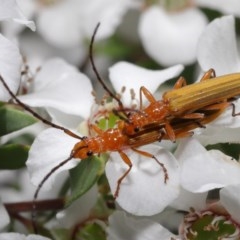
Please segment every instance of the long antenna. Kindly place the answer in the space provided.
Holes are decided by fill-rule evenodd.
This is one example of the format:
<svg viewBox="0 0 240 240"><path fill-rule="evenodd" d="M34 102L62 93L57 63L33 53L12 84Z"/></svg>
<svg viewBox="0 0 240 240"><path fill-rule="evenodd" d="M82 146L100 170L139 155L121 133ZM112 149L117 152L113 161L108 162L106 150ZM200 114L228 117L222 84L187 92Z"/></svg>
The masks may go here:
<svg viewBox="0 0 240 240"><path fill-rule="evenodd" d="M36 201L38 197L40 191L42 187L49 177L57 170L68 162L73 158L74 154L74 152L72 152L68 158L61 162L56 166L53 168L46 174L37 187L37 188L34 194L33 201L33 206L32 204L33 211L32 209L31 216L32 222L34 233L37 234L38 232L38 230L36 222Z"/></svg>
<svg viewBox="0 0 240 240"><path fill-rule="evenodd" d="M89 50L89 56L92 67L95 74L98 80L101 84L105 91L109 93L110 96L118 102L120 109L124 109L123 104L119 98L113 93L112 92L109 88L105 83L98 72L98 71L95 64L93 57L93 47L95 39L95 37L100 25L100 23L98 23L94 30L90 43Z"/></svg>
<svg viewBox="0 0 240 240"><path fill-rule="evenodd" d="M19 100L11 90L1 75L0 76L0 80L4 86L5 88L13 99L24 109L30 113L35 117L42 121L43 123L48 125L57 129L59 129L63 131L67 134L73 137L78 139L83 140L83 138L74 133L68 129L65 128L59 125L53 123L45 119L40 115L34 111L29 107L23 103L23 102Z"/></svg>

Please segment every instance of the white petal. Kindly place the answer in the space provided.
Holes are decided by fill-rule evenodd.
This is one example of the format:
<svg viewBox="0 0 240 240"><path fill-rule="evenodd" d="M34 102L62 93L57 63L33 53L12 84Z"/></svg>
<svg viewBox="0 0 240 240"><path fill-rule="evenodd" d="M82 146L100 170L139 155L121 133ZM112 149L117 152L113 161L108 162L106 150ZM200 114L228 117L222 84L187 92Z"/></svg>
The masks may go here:
<svg viewBox="0 0 240 240"><path fill-rule="evenodd" d="M240 223L240 197L239 199L240 193L240 185L231 185L233 186L228 186L220 190L220 202L229 213L233 219Z"/></svg>
<svg viewBox="0 0 240 240"><path fill-rule="evenodd" d="M69 207L62 211L57 213L57 218L61 225L65 228L70 228L77 224L78 223L84 220L89 216L90 212L90 211L94 206L96 203L98 194L98 190L96 185L94 185L91 189L72 204ZM79 209L81 209L81 212L79 212Z"/></svg>
<svg viewBox="0 0 240 240"><path fill-rule="evenodd" d="M195 133L195 137L205 146L220 143L238 143L240 142L239 138L240 132L240 128L227 128L216 126L215 127L207 126L206 130L203 130L202 134L196 135Z"/></svg>
<svg viewBox="0 0 240 240"><path fill-rule="evenodd" d="M27 62L33 72L35 72L35 69L42 65L45 61L54 57L59 57L65 59L67 62L76 66L80 66L86 58L86 54L87 50L85 46L80 44L76 47L68 48L59 48L56 46L51 45L42 38L42 37L35 33L29 31L22 33L19 37L19 41L21 52L27 58Z"/></svg>
<svg viewBox="0 0 240 240"><path fill-rule="evenodd" d="M56 46L61 47L70 47L77 46L82 43L83 39L83 35L81 26L83 23L83 19L77 15L77 9L82 7L81 6L82 1L70 0L66 1L60 1L53 6L48 8L44 8L39 14L37 21L37 26L40 33L48 42Z"/></svg>
<svg viewBox="0 0 240 240"><path fill-rule="evenodd" d="M196 4L201 5L199 6L207 7L212 9L221 11L225 14L232 14L239 17L240 15L240 1L238 0L227 0L229 1L221 0L210 0L212 1L206 0L195 0Z"/></svg>
<svg viewBox="0 0 240 240"><path fill-rule="evenodd" d="M39 235L31 234L27 236L26 239L27 240L50 240L50 239Z"/></svg>
<svg viewBox="0 0 240 240"><path fill-rule="evenodd" d="M179 145L175 155L177 159L181 162L181 183L183 187L187 190L191 192L204 192L216 188L222 187L240 182L239 178L240 172L240 164L235 161L230 157L225 155L219 151L216 150L208 151L204 148L200 144L195 138L190 138L185 140L181 141Z"/></svg>
<svg viewBox="0 0 240 240"><path fill-rule="evenodd" d="M139 90L141 86L145 87L152 93L154 93L160 85L166 81L179 75L183 69L183 66L179 64L172 67L167 68L163 70L149 70L127 62L118 62L112 66L109 70L109 77L112 84L117 93L121 92L123 85L126 89L123 95L123 101L124 105L129 105L131 101L131 97L130 90L133 89L136 95L136 99L139 100Z"/></svg>
<svg viewBox="0 0 240 240"><path fill-rule="evenodd" d="M178 196L179 190L179 172L178 163L170 153L157 145L148 145L140 149L154 155L166 167L169 178L165 184L164 181L164 176L162 167L160 167L154 159L146 157L130 151L127 154L133 165L132 169L122 182L120 186L119 194L115 201L125 210L135 215L152 215L160 212ZM128 168L127 164L123 162L118 153L111 153L111 159L107 162L105 171L109 182L112 193L115 193L118 179L125 173Z"/></svg>
<svg viewBox="0 0 240 240"><path fill-rule="evenodd" d="M235 31L234 20L233 16L227 16L220 18L216 19L209 24L199 39L198 52L197 54L199 63L204 71L206 71L211 68L215 69L217 76L234 72L238 72L240 69L240 62L237 48Z"/></svg>
<svg viewBox="0 0 240 240"><path fill-rule="evenodd" d="M47 107L46 110L50 116L52 121L53 122L57 124L65 127L69 129L76 129L77 126L79 126L79 123L82 122L82 118L80 118L80 116L69 114L68 114L61 112L54 108L51 108ZM88 117L86 116L82 117L85 119ZM86 128L88 127L87 125Z"/></svg>
<svg viewBox="0 0 240 240"><path fill-rule="evenodd" d="M176 200L171 204L171 206L179 210L185 211L189 211L191 207L192 207L197 210L201 210L205 208L206 204L206 200L208 193L209 192L199 193L193 193L181 188L180 194Z"/></svg>
<svg viewBox="0 0 240 240"><path fill-rule="evenodd" d="M55 167L70 156L71 151L75 144L79 140L72 137L57 129L50 128L40 133L35 140L30 149L28 159L26 163L30 176L32 183L37 186L48 173ZM51 188L54 180L57 174L58 173L63 171L67 169L73 168L79 161L73 159L60 168L50 176L46 182L42 187L47 190Z"/></svg>
<svg viewBox="0 0 240 240"><path fill-rule="evenodd" d="M127 239L136 240L154 240L158 239L165 240L176 239L177 236L174 235L166 229L159 224L153 221L147 219L135 218L129 216L123 212L117 211L115 211L109 218L109 226L107 230L108 234L107 240L123 240Z"/></svg>
<svg viewBox="0 0 240 240"><path fill-rule="evenodd" d="M151 7L143 13L140 19L139 32L144 47L149 56L161 64L167 66L180 63L185 64L189 64L193 63L196 59L196 50L198 39L203 30L207 24L207 20L204 14L200 10L196 9L187 9L187 10L175 13L168 13L159 7Z"/></svg>
<svg viewBox="0 0 240 240"><path fill-rule="evenodd" d="M0 9L0 21L7 20L12 20L18 23L25 25L31 29L33 31L37 30L33 21L28 21L24 15L23 14L16 2L16 0L1 0Z"/></svg>
<svg viewBox="0 0 240 240"><path fill-rule="evenodd" d="M0 230L4 229L10 222L10 218L7 211L4 206L1 200L0 201L0 217L1 215L0 222Z"/></svg>
<svg viewBox="0 0 240 240"><path fill-rule="evenodd" d="M14 232L10 233L0 233L0 239L3 240L50 240L50 239L39 235L31 234L27 236L23 235L25 234L13 233Z"/></svg>
<svg viewBox="0 0 240 240"><path fill-rule="evenodd" d="M91 94L92 86L89 79L83 74L77 71L77 69L72 66L64 61L60 59L56 58L48 61L44 64L41 70L38 74L34 82L34 86L33 93L21 96L20 99L24 102L31 106L38 107L50 107L55 109L61 112L72 114L86 118L90 115L90 108L93 103L93 98Z"/></svg>
<svg viewBox="0 0 240 240"><path fill-rule="evenodd" d="M229 106L226 111L222 114L214 121L210 124L210 126L227 127L231 128L235 128L240 127L239 115L234 117L232 115L233 110L232 106ZM237 100L233 102L235 106L235 112L238 113L240 112L240 99Z"/></svg>
<svg viewBox="0 0 240 240"><path fill-rule="evenodd" d="M21 54L20 56L19 50L16 45L11 42L0 34L0 74L4 79L8 85L11 90L15 93L16 93L20 83L20 69L22 61ZM2 85L2 83L0 83L0 100L3 101L7 101L11 98L10 97L6 90Z"/></svg>
<svg viewBox="0 0 240 240"><path fill-rule="evenodd" d="M119 1L105 0L97 0L99 1L91 0L82 1L82 9L81 13L84 24L82 26L84 31L84 35L90 38L92 35L94 29L99 21L101 24L100 28L96 36L97 39L101 39L106 38L112 35L115 31L118 25L121 23L125 13L132 7L135 5L134 0L123 0Z"/></svg>

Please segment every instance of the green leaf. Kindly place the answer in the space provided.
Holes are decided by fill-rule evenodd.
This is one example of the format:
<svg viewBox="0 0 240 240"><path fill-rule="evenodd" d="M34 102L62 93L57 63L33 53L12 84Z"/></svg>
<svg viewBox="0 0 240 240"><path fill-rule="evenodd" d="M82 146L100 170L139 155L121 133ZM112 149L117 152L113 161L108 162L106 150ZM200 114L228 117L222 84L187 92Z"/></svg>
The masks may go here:
<svg viewBox="0 0 240 240"><path fill-rule="evenodd" d="M29 133L24 133L26 134L22 134L10 139L6 144L16 144L27 145L31 145L33 142L35 138L35 136L34 135Z"/></svg>
<svg viewBox="0 0 240 240"><path fill-rule="evenodd" d="M106 234L103 228L99 224L95 223L89 223L80 230L77 235L78 239L87 240L105 240L106 238Z"/></svg>
<svg viewBox="0 0 240 240"><path fill-rule="evenodd" d="M0 107L0 136L2 136L21 129L28 126L33 124L37 122L37 119L32 116L21 111L15 109L7 105L5 105Z"/></svg>
<svg viewBox="0 0 240 240"><path fill-rule="evenodd" d="M71 231L70 233L69 229L60 229L54 228L56 229L52 229L50 230L52 235L52 239L57 240L66 240L71 239Z"/></svg>
<svg viewBox="0 0 240 240"><path fill-rule="evenodd" d="M99 171L101 168L101 164L100 159L94 156L89 158L88 158L81 161L78 165L78 166L73 169L70 170L70 184L72 192L71 196L66 201L66 207L70 205L70 204L81 196L89 190L94 184L98 179L99 175Z"/></svg>
<svg viewBox="0 0 240 240"><path fill-rule="evenodd" d="M26 146L18 144L9 144L0 147L0 169L17 169L21 168L25 166L25 163L28 157L29 146Z"/></svg>
<svg viewBox="0 0 240 240"><path fill-rule="evenodd" d="M121 59L128 58L136 49L135 45L131 44L126 44L126 42L120 38L116 36L113 36L107 40L107 42L102 43L98 43L96 50L106 56L106 55L114 58Z"/></svg>

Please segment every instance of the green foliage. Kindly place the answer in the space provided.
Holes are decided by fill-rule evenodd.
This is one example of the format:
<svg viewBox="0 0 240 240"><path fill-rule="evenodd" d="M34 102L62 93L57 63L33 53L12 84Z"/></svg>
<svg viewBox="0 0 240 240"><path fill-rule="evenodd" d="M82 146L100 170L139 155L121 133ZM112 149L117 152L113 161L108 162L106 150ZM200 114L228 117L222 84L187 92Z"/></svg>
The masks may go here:
<svg viewBox="0 0 240 240"><path fill-rule="evenodd" d="M98 180L99 174L99 169L101 168L101 164L100 159L94 156L92 157L91 157L81 161L78 165L78 166L73 169L70 170L70 178L71 196L67 199L66 204L66 206L69 206L70 204L81 196L89 190L94 184Z"/></svg>
<svg viewBox="0 0 240 240"><path fill-rule="evenodd" d="M67 240L71 239L69 230L67 229L52 229L51 232L52 238L55 240Z"/></svg>
<svg viewBox="0 0 240 240"><path fill-rule="evenodd" d="M16 109L8 105L0 105L0 136L4 136L5 135L21 129L28 126L33 124L37 122L36 118L30 115Z"/></svg>
<svg viewBox="0 0 240 240"><path fill-rule="evenodd" d="M99 225L95 223L94 223L86 225L84 228L83 227L79 233L78 235L77 233L76 239L87 240L105 240L106 238L106 234L102 227Z"/></svg>
<svg viewBox="0 0 240 240"><path fill-rule="evenodd" d="M9 145L0 146L0 169L18 169L24 167L28 156L29 147L27 146L22 145L18 144L7 144Z"/></svg>

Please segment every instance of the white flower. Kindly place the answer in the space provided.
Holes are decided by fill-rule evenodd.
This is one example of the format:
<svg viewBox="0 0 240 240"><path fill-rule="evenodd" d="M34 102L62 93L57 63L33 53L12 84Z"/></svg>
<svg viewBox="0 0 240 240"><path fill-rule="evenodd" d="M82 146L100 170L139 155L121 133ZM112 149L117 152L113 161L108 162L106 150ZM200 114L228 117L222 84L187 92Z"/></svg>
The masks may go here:
<svg viewBox="0 0 240 240"><path fill-rule="evenodd" d="M235 14L236 16L240 16L240 4L238 0L231 0L227 2L223 0L220 1L216 0L211 1L203 0L197 0L193 1L185 1L185 3L179 3L176 1L165 1L165 5L161 1L157 1L151 6L144 6L144 2L141 10L143 10L140 16L138 30L141 41L147 54L157 62L164 66L180 63L189 65L196 61L197 53L197 46L199 38L206 26L208 21L206 15L197 7L199 6L214 9L221 11L225 14ZM168 7L173 7L169 11ZM181 6L181 4L185 5L187 6Z"/></svg>
<svg viewBox="0 0 240 240"><path fill-rule="evenodd" d="M93 1L95 0L69 0L57 1L54 3L49 3L46 1L39 5L37 2L32 3L32 1L26 0L19 0L20 7L27 9L29 15L36 15L36 23L40 33L47 41L56 46L63 47L72 47L77 46L83 42L85 38L90 38L95 27L98 22L102 23L101 29L98 34L97 38L105 38L113 34L116 28L121 22L123 16L127 10L136 4L135 1L124 0L117 2L113 2L110 0Z"/></svg>
<svg viewBox="0 0 240 240"><path fill-rule="evenodd" d="M240 202L239 198L240 190L240 184L236 184L238 185L231 185L226 187L221 190L220 191L220 201L222 205L236 222L239 223L240 223Z"/></svg>
<svg viewBox="0 0 240 240"><path fill-rule="evenodd" d="M198 226L199 223L198 232L199 238L201 238L201 234L213 232L215 236L223 236L227 239L239 239L240 233L239 225L240 221L239 215L240 213L240 201L239 201L240 184L230 185L225 187L220 190L219 200L211 201L209 202L207 199L207 192L204 193L194 194L183 190L179 197L176 201L176 205L172 205L179 210L189 211L184 217L184 220L179 228L179 233L182 239L186 239L186 235L193 233L194 226ZM211 217L212 218L211 222L202 220L206 217L207 218ZM226 228L227 226L226 232L222 233L224 224ZM216 226L219 228L207 228L207 226L212 227ZM188 209L192 209L190 212ZM200 225L201 223L206 225ZM205 235L206 238L208 235Z"/></svg>
<svg viewBox="0 0 240 240"><path fill-rule="evenodd" d="M133 201L128 207L128 211L132 211L136 212L136 201L139 201L139 209L143 209L141 214L145 214L149 215L160 211L174 199L178 194L178 165L172 155L160 147L152 146L147 146L144 151L153 150L160 162L163 162L169 170L169 184L164 184L164 177L162 174L162 168L157 164L153 164L154 160L138 154L133 154L126 151L126 154L130 156L132 162L134 163L139 161L139 165L134 165L134 167L127 177L125 182L121 185L118 201L121 206L126 208L126 200L129 199L130 191L134 191L135 183L139 189L133 197ZM31 176L31 180L36 186L51 169L59 164L63 160L68 158L75 143L80 140L71 137L59 130L50 128L40 133L34 142L30 150L27 164L29 172ZM135 84L140 79L141 84L145 86L150 86L150 89L156 89L158 85L170 78L179 74L182 69L182 66L173 67L163 71L151 71L138 68L126 63L125 64L121 64L111 69L111 79L119 74L116 73L120 71L120 75L127 70L132 69L130 72ZM116 187L117 177L123 170L118 167L120 164L127 165L122 160L116 157L117 153L113 153L112 156L113 161L109 162L106 171L114 194ZM162 187L165 189L166 195L163 199L159 193L159 199L156 200L147 207L144 201L136 198L138 196L142 196L146 191L155 194L156 190ZM56 175L58 173L64 170L74 167L81 159L74 159L69 162L51 175L42 188L50 189ZM126 87L128 89L132 87L138 91L139 87L139 83L135 86L130 82L125 80L126 75L123 75L122 82ZM117 168L120 172L113 176L109 171L110 168ZM152 191L147 189L151 184L154 185ZM89 110L92 106L85 104L84 107ZM135 178L144 178L145 184L143 180L139 181ZM148 173L148 171L154 172L154 176ZM134 78L134 70L136 75L139 78ZM87 89L80 88L84 91ZM137 170L140 166L140 171ZM126 149L119 149L124 151ZM152 81L151 79L156 79Z"/></svg>
<svg viewBox="0 0 240 240"><path fill-rule="evenodd" d="M125 213L120 211L115 211L109 218L109 226L107 230L108 234L107 240L122 240L126 239L137 240L143 240L147 239L150 240L154 240L158 239L165 240L174 239L178 240L177 236L173 234L158 223L153 220L145 218L137 218L132 217Z"/></svg>
<svg viewBox="0 0 240 240"><path fill-rule="evenodd" d="M142 216L148 216L156 214L160 212L174 200L179 195L179 166L177 160L171 154L171 153L157 145L152 144L139 148L142 151L153 154L165 166L169 178L165 184L164 180L165 176L162 167L154 161L154 159L132 152L127 154L133 165L132 169L124 179L120 185L119 193L116 200L120 207L129 212L135 215ZM110 186L112 192L115 193L117 186L118 179L127 171L128 167L117 153L112 153L111 158L106 165L106 173Z"/></svg>
<svg viewBox="0 0 240 240"><path fill-rule="evenodd" d="M196 139L192 138L182 140L179 144L174 156L177 158L180 163L181 169L181 184L183 188L189 191L197 193L204 192L217 188L225 187L229 185L240 184L240 164L234 160L230 157L216 150L207 151Z"/></svg>
<svg viewBox="0 0 240 240"><path fill-rule="evenodd" d="M239 72L240 70L240 64L239 51L237 47L235 30L234 25L234 18L231 16L226 16L215 20L210 23L202 34L199 40L198 49L198 61L203 71L207 71L208 69L212 68L216 71L216 75L219 76L227 74ZM233 107L229 106L226 111L213 122L207 126L206 130L203 130L199 138L204 145L213 144L221 142L239 142L240 125L239 116L232 117L232 108ZM236 109L237 114L240 110L240 101L234 101Z"/></svg>
<svg viewBox="0 0 240 240"><path fill-rule="evenodd" d="M153 6L146 9L141 15L139 25L139 34L144 47L146 51L154 60L163 65L166 66L179 63L186 64L192 64L196 59L196 50L198 39L207 24L207 19L201 11L197 9L191 8L181 11L169 13L159 6Z"/></svg>
<svg viewBox="0 0 240 240"><path fill-rule="evenodd" d="M183 70L183 66L180 64L161 70L152 70L143 68L127 62L122 61L115 64L109 69L109 77L112 84L116 92L119 93L121 92L123 86L125 87L125 91L122 100L125 106L130 106L131 102L131 97L130 90L133 89L135 93L135 98L139 103L139 90L141 86L143 86L148 89L151 93L155 93L157 90L160 84L164 83L167 80L179 75L182 70ZM142 103L146 103L146 99L144 98L144 102Z"/></svg>
<svg viewBox="0 0 240 240"><path fill-rule="evenodd" d="M91 189L80 198L76 200L73 204L64 210L57 213L57 219L60 225L64 227L65 228L70 228L74 226L75 224L80 222L86 220L89 215L90 210L93 208L97 201L98 191L97 187L95 184ZM81 212L79 212L79 209L81 209Z"/></svg>
<svg viewBox="0 0 240 240"><path fill-rule="evenodd" d="M73 66L72 66L63 60L59 58L55 58L47 61L36 75L31 84L28 88L29 89L29 93L18 97L25 103L33 107L44 107L52 117L56 121L71 127L79 123L81 117L86 118L90 113L90 108L86 108L86 106L91 106L93 103L93 99L91 94L92 88L90 81L87 76L80 72ZM70 114L66 117L66 114ZM70 118L69 115L73 115ZM84 91L80 90L84 89Z"/></svg>
<svg viewBox="0 0 240 240"><path fill-rule="evenodd" d="M79 67L85 60L88 53L88 49L84 43L79 43L78 46L71 47L65 48L58 47L50 44L41 37L38 32L25 31L18 36L19 47L23 56L27 59L27 63L31 71L33 72L46 62L47 60L58 57L63 59L69 63Z"/></svg>
<svg viewBox="0 0 240 240"><path fill-rule="evenodd" d="M70 156L71 151L73 147L79 140L69 136L60 130L52 128L42 131L37 137L31 147L29 153L28 159L26 164L30 175L31 182L37 186L42 179L49 173L51 169L55 167L62 161ZM51 176L43 187L45 190L50 189L53 183L55 174L64 170L72 168L77 165L77 160L72 160L60 168Z"/></svg>
<svg viewBox="0 0 240 240"><path fill-rule="evenodd" d="M22 61L21 56L17 47L17 46L0 34L0 74L4 79L7 83L10 89L15 93L16 93L20 83L20 69ZM0 100L3 101L8 101L10 98L10 96L6 90L2 85L2 83L0 83L1 88L0 89Z"/></svg>
<svg viewBox="0 0 240 240"><path fill-rule="evenodd" d="M0 233L0 239L3 240L50 240L50 239L39 235L31 234L27 236L23 235L25 234L13 233Z"/></svg>
<svg viewBox="0 0 240 240"><path fill-rule="evenodd" d="M230 0L226 2L225 0L214 0L210 1L206 0L194 0L196 4L200 6L205 7L216 10L223 12L225 14L232 14L238 17L240 16L240 2L237 0Z"/></svg>
<svg viewBox="0 0 240 240"><path fill-rule="evenodd" d="M198 234L199 239L204 239L202 234L207 237L209 232L212 236L224 237L227 239L239 239L240 231L239 227L240 203L239 199L240 185L231 185L220 190L220 200L208 205L206 201L207 197L207 193L192 193L182 190L180 195L177 199L174 207L179 210L188 211L192 209L190 212L186 213L184 217L183 216L181 225L177 227L179 231L178 235L173 234L167 229L161 225L162 222L171 223L178 215L168 214L162 214L149 218L132 216L122 211L115 211L109 218L109 226L107 230L108 235L107 240L122 240L126 239L139 240L147 239L152 240L158 239L165 240L174 239L178 240L183 239L187 239L188 235L194 233ZM213 219L209 223L209 217ZM206 217L205 222L203 219Z"/></svg>
<svg viewBox="0 0 240 240"><path fill-rule="evenodd" d="M197 55L198 61L203 71L207 71L208 69L212 68L216 71L216 75L218 76L231 73L238 72L240 71L240 65L239 50L237 47L234 18L231 16L225 16L214 20L207 26L205 30L202 34L199 40Z"/></svg>
<svg viewBox="0 0 240 240"><path fill-rule="evenodd" d="M16 1L17 0L1 0L0 9L0 21L13 21L20 24L24 25L28 27L33 31L35 31L36 28L34 22L32 21L27 20L25 16L23 14Z"/></svg>
<svg viewBox="0 0 240 240"><path fill-rule="evenodd" d="M20 68L22 63L22 59L17 46L6 38L0 33L0 74L8 84L8 85L15 94L19 86L20 80ZM34 30L35 25L32 21L28 21L24 16L18 6L15 0L2 0L0 6L0 21L12 21L28 26ZM5 89L0 82L1 89L0 87L0 101L7 101L11 98Z"/></svg>

